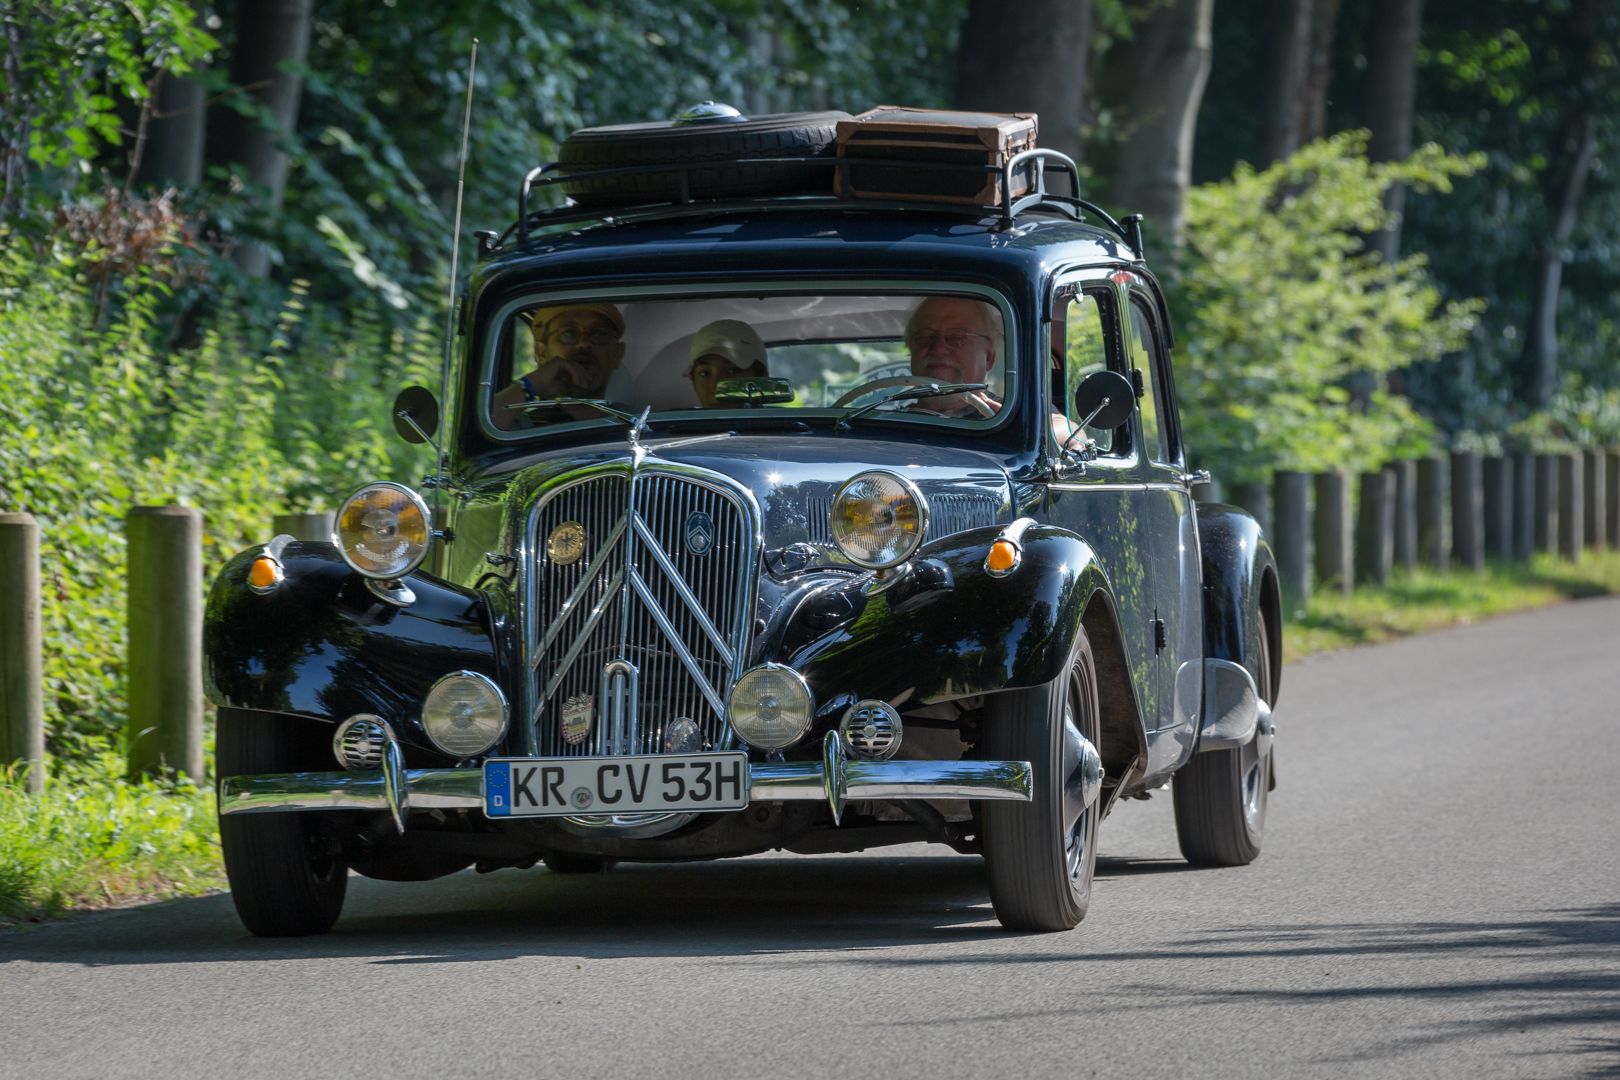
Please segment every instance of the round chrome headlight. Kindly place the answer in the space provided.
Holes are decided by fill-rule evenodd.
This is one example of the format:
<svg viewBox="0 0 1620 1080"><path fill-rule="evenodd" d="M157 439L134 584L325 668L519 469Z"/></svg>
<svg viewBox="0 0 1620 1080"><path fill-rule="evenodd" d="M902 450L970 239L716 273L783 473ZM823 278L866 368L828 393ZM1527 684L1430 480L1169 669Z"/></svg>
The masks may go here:
<svg viewBox="0 0 1620 1080"><path fill-rule="evenodd" d="M928 514L926 501L913 483L893 473L876 471L858 474L840 487L832 503L830 524L832 536L846 556L859 565L871 569L882 569L896 565L908 559L920 544L927 526Z"/></svg>
<svg viewBox="0 0 1620 1080"><path fill-rule="evenodd" d="M746 742L757 749L771 751L783 749L800 741L809 730L814 717L814 699L807 683L795 669L771 663L746 671L733 686L727 702L729 720L734 731Z"/></svg>
<svg viewBox="0 0 1620 1080"><path fill-rule="evenodd" d="M447 755L459 759L473 758L485 753L504 736L508 723L508 705L498 685L484 675L461 670L441 678L430 690L423 705L421 717L424 730L432 742Z"/></svg>
<svg viewBox="0 0 1620 1080"><path fill-rule="evenodd" d="M388 580L404 576L421 564L431 547L430 513L424 500L409 488L390 482L379 482L363 486L346 500L338 511L333 541L348 564L359 573L371 578Z"/></svg>

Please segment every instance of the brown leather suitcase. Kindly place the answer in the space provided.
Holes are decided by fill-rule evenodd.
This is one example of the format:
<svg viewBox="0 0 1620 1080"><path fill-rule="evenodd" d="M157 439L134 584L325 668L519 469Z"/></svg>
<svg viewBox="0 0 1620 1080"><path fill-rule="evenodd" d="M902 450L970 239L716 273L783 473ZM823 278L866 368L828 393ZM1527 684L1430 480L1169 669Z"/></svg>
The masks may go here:
<svg viewBox="0 0 1620 1080"><path fill-rule="evenodd" d="M1001 166L1019 152L1035 148L1039 120L1034 113L998 114L880 106L837 124L836 141L838 157L936 162L943 165ZM914 200L990 206L1002 203L1002 175L964 170L895 165L849 164L835 170L835 195L852 198ZM1014 174L1012 197L1016 198L1034 189L1035 173L1033 163Z"/></svg>

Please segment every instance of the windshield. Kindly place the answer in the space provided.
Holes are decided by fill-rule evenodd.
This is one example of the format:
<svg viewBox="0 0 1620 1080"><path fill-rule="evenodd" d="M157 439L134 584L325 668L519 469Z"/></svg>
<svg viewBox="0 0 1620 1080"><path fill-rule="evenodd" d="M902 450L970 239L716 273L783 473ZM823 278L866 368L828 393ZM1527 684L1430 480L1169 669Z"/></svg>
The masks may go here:
<svg viewBox="0 0 1620 1080"><path fill-rule="evenodd" d="M819 414L862 424L876 420L979 428L995 422L1009 393L1008 339L1002 305L984 296L942 288L937 291L887 294L824 294L599 299L550 296L508 306L486 361L485 398L488 423L499 437L518 438L568 425L611 422L651 409L653 419L724 415L741 420L749 417Z"/></svg>

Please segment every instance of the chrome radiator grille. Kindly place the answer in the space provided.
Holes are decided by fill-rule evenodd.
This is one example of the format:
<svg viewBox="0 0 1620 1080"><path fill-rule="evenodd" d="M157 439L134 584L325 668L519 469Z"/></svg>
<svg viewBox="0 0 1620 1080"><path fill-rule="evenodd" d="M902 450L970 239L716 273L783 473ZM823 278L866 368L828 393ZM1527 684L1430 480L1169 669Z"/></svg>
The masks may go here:
<svg viewBox="0 0 1620 1080"><path fill-rule="evenodd" d="M529 536L527 642L534 751L545 756L592 756L664 752L667 727L681 717L695 722L702 749L729 747L732 738L724 714L724 697L744 662L748 644L758 525L753 505L721 477L685 467L624 463L546 494L532 517ZM568 549L548 553L548 542L561 528L565 536L583 531L583 549L571 563ZM588 730L578 728L578 714L588 695L591 720ZM564 706L576 722L565 739Z"/></svg>

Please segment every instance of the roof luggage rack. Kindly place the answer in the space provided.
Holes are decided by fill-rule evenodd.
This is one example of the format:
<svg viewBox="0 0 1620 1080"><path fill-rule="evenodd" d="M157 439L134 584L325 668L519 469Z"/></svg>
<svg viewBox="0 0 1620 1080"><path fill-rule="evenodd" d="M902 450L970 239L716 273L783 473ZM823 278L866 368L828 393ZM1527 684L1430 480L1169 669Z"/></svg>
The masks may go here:
<svg viewBox="0 0 1620 1080"><path fill-rule="evenodd" d="M1021 214L1037 208L1054 210L1080 223L1088 213L1101 221L1141 258L1139 219L1134 216L1122 224L1096 205L1079 198L1079 170L1072 158L1051 149L1031 149L1014 155L1000 165L971 165L899 158L812 157L720 159L696 163L640 165L563 174L557 161L530 170L520 185L517 221L500 235L481 244L480 255L486 255L504 245L515 232L519 244L527 244L533 228L583 221L769 206L788 208L821 207L921 210L936 213L957 213L977 218L993 212L1008 226ZM692 198L691 171L708 172L732 166L821 166L840 174L840 191L852 191L849 174L851 165L965 172L1001 175L1000 206L968 205L919 199L870 199L836 195L785 195L706 200ZM576 181L614 177L679 173L681 194L676 202L659 202L612 207L568 205L530 212L529 201L532 190ZM1034 189L1018 197L1012 196L1014 173L1031 164L1034 168ZM1046 190L1047 167L1066 175L1071 193L1063 196Z"/></svg>

